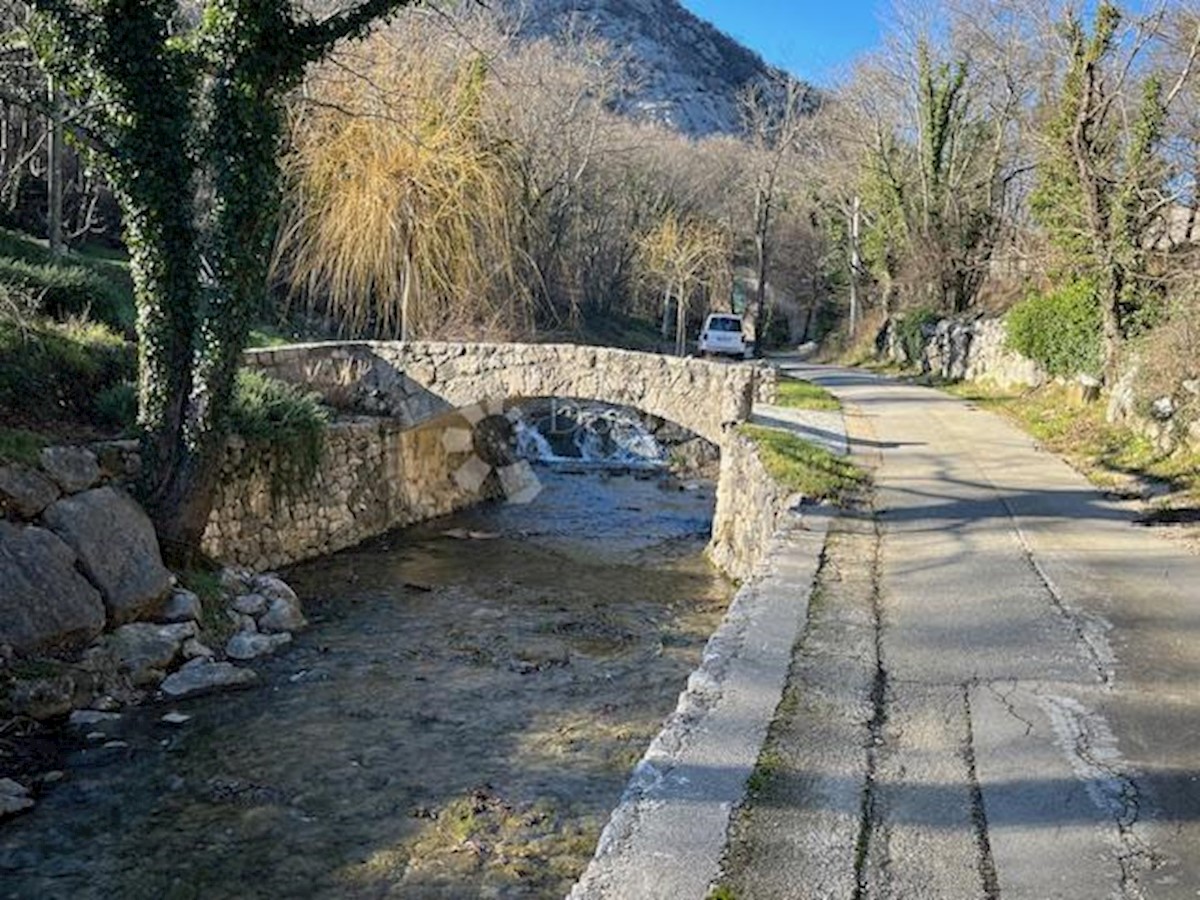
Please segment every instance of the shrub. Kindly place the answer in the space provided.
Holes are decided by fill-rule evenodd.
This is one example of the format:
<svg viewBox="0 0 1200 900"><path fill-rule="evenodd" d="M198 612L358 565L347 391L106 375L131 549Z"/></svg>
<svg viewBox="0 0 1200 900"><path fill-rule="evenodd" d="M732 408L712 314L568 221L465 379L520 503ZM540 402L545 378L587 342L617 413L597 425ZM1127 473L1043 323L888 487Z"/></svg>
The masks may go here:
<svg viewBox="0 0 1200 900"><path fill-rule="evenodd" d="M304 391L254 370L243 370L238 373L231 413L231 429L250 443L274 445L278 450L271 486L273 495L279 496L310 482L320 463L324 445L324 435L329 417L317 394Z"/></svg>
<svg viewBox="0 0 1200 900"><path fill-rule="evenodd" d="M101 389L96 395L94 402L95 417L102 423L128 430L136 427L138 404L136 384L132 380L113 384Z"/></svg>
<svg viewBox="0 0 1200 900"><path fill-rule="evenodd" d="M1082 278L1046 293L1033 294L1010 310L1006 318L1007 347L1037 362L1051 375L1068 376L1080 374L1099 375L1103 365L1101 338L1102 327L1101 312L1095 282Z"/></svg>

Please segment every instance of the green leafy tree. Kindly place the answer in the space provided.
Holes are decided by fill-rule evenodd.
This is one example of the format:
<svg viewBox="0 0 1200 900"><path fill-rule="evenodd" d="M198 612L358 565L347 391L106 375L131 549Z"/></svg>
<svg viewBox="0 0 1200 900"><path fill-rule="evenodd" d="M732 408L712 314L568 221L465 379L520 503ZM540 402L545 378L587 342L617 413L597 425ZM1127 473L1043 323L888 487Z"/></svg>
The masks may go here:
<svg viewBox="0 0 1200 900"><path fill-rule="evenodd" d="M144 432L145 499L168 555L187 557L196 549L211 510L212 490L228 425L234 381L251 314L262 302L279 199L278 157L283 131L282 101L310 64L326 56L341 39L363 36L373 23L411 0L365 0L322 19L301 11L290 0L208 0L200 5L164 0L33 0L35 44L41 61L69 93L88 98L86 126L96 160L120 200L135 287L139 341L139 419Z"/></svg>
<svg viewBox="0 0 1200 900"><path fill-rule="evenodd" d="M1104 373L1114 376L1121 347L1134 316L1146 306L1152 293L1145 255L1147 233L1165 202L1167 171L1161 152L1168 104L1160 77L1152 74L1143 81L1138 104L1131 115L1120 104L1123 79L1131 67L1130 51L1123 51L1118 33L1123 14L1113 3L1101 3L1090 35L1073 12L1069 12L1062 28L1069 47L1066 70L1044 105L1043 144L1036 189L1031 198L1031 211L1059 252L1061 269L1068 278L1094 283L1100 310Z"/></svg>

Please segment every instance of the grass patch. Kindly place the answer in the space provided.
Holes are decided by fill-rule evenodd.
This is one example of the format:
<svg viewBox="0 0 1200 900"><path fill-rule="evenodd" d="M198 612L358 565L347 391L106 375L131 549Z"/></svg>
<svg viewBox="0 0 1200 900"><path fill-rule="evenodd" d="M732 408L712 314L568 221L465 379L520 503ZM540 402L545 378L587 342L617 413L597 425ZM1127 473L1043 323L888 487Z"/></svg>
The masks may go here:
<svg viewBox="0 0 1200 900"><path fill-rule="evenodd" d="M85 315L119 331L132 332L135 320L133 286L127 263L120 254L103 250L72 251L58 260L53 257L45 243L16 231L0 228L0 281L18 287L38 300L39 311L59 319Z"/></svg>
<svg viewBox="0 0 1200 900"><path fill-rule="evenodd" d="M784 376L778 381L777 406L802 409L834 411L841 410L841 404L833 395L823 388L808 381Z"/></svg>
<svg viewBox="0 0 1200 900"><path fill-rule="evenodd" d="M44 447L49 443L42 435L21 429L0 427L0 462L20 463L29 466L36 465L40 451Z"/></svg>
<svg viewBox="0 0 1200 900"><path fill-rule="evenodd" d="M289 334L278 327L264 324L260 324L251 328L248 337L246 349L263 349L289 345L300 340L295 336Z"/></svg>
<svg viewBox="0 0 1200 900"><path fill-rule="evenodd" d="M1023 393L1017 393L975 383L942 385L943 390L988 410L1002 414L1027 431L1048 450L1065 457L1097 485L1106 488L1119 486L1123 476L1135 476L1165 482L1174 490L1185 491L1196 501L1200 501L1200 452L1180 451L1164 455L1149 439L1126 427L1106 423L1102 404L1079 405L1069 398L1064 388L1054 385Z"/></svg>
<svg viewBox="0 0 1200 900"><path fill-rule="evenodd" d="M199 597L201 605L200 628L203 639L207 644L221 648L237 630L237 626L226 610L219 572L207 569L194 568L184 570L179 573L179 581L182 586Z"/></svg>
<svg viewBox="0 0 1200 900"><path fill-rule="evenodd" d="M780 770L784 762L782 755L778 751L768 748L762 751L753 770L747 780L747 788L752 795L761 793Z"/></svg>
<svg viewBox="0 0 1200 900"><path fill-rule="evenodd" d="M782 486L815 501L847 502L869 485L869 475L853 462L840 457L785 430L753 425L741 425L738 432L756 443L760 457L769 474Z"/></svg>
<svg viewBox="0 0 1200 900"><path fill-rule="evenodd" d="M0 319L0 425L12 427L31 426L35 429L53 432L68 423L94 424L114 414L113 398L102 393L116 385L132 382L136 375L135 347L103 325L78 321L59 323L45 320L29 323ZM104 410L96 408L100 397Z"/></svg>

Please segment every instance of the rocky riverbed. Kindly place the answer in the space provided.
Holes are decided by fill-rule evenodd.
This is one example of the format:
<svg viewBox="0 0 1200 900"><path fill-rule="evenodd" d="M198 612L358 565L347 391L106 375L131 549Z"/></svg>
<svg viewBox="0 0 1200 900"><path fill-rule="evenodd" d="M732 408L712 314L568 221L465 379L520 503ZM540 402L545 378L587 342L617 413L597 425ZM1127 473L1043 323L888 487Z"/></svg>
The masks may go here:
<svg viewBox="0 0 1200 900"><path fill-rule="evenodd" d="M494 506L389 536L357 549L282 573L299 594L312 626L276 655L249 661L261 681L246 691L148 705L40 736L65 754L63 765L38 786L38 806L0 825L0 898L451 897L561 897L582 870L634 764L668 713L733 592L701 557L712 511L712 486L647 475L568 474L539 471L545 488L532 505Z"/></svg>

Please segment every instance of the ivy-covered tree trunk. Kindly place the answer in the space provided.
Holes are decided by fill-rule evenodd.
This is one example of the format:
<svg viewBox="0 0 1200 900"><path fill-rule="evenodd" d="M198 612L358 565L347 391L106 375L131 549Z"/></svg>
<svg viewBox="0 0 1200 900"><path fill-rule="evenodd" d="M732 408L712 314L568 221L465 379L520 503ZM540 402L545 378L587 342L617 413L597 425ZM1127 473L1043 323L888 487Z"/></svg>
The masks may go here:
<svg viewBox="0 0 1200 900"><path fill-rule="evenodd" d="M144 498L168 556L186 560L197 550L210 513L226 435L234 382L251 315L262 303L278 202L282 101L309 63L320 59L342 38L362 35L372 22L410 0L367 0L346 11L319 21L301 13L287 0L207 0L198 17L174 0L32 0L38 15L38 49L45 66L76 94L89 96L96 155L121 203L135 289L139 346L139 421L144 433Z"/></svg>

